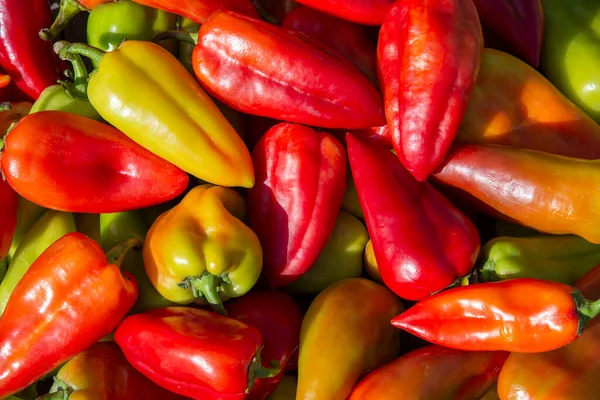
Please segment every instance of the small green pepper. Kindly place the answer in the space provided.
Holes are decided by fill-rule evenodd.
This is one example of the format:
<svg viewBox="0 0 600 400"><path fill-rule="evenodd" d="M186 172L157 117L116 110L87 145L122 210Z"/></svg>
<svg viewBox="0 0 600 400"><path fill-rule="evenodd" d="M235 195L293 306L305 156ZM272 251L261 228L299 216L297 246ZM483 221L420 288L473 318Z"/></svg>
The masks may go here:
<svg viewBox="0 0 600 400"><path fill-rule="evenodd" d="M81 115L98 121L102 119L101 117L90 103L85 97L75 97L76 95L72 93L71 94L61 85L54 85L46 88L42 93L31 109L30 114L41 111L46 111L50 110L63 111Z"/></svg>

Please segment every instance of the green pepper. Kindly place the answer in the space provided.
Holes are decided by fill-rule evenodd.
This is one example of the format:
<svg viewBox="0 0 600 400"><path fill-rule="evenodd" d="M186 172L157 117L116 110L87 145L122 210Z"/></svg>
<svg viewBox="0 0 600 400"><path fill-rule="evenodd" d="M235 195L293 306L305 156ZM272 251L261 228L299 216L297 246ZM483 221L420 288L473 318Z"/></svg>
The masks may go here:
<svg viewBox="0 0 600 400"><path fill-rule="evenodd" d="M195 46L194 44L188 43L182 40L179 44L179 60L186 68L191 74L195 76L192 63L192 56ZM194 22L187 18L181 17L179 20L179 30L187 32L198 33L200 26L200 24Z"/></svg>
<svg viewBox="0 0 600 400"><path fill-rule="evenodd" d="M101 244L101 237L100 218L100 214L75 213L73 216L75 223L77 232L79 232L84 234L96 242Z"/></svg>
<svg viewBox="0 0 600 400"><path fill-rule="evenodd" d="M106 252L129 238L135 238L144 242L148 229L142 221L137 211L116 213L100 215L100 227L102 247ZM142 313L153 309L171 306L175 304L162 297L154 287L146 273L144 265L142 251L139 252L128 252L122 264L125 270L131 273L136 279L138 284L139 292L137 301L131 311L133 313Z"/></svg>
<svg viewBox="0 0 600 400"><path fill-rule="evenodd" d="M590 243L580 237L572 235L559 235L538 235L518 238L514 237L501 237L491 240L483 247L480 258L481 266L478 276L485 281L494 281L518 278L534 278L548 280L568 284L572 284L595 266L600 264L600 245Z"/></svg>
<svg viewBox="0 0 600 400"><path fill-rule="evenodd" d="M10 296L16 286L32 264L50 245L63 236L69 233L76 231L75 223L72 214L52 210L48 210L44 214L29 231L20 244L11 261L5 277L0 284L0 315L2 314Z"/></svg>
<svg viewBox="0 0 600 400"><path fill-rule="evenodd" d="M9 264L22 240L28 232L44 213L46 209L24 198L19 196L18 201L17 224L7 259L6 259Z"/></svg>
<svg viewBox="0 0 600 400"><path fill-rule="evenodd" d="M345 191L341 207L341 209L349 212L361 219L364 220L364 214L360 204L356 187L353 178L352 174L349 169L346 176L347 178L346 191Z"/></svg>
<svg viewBox="0 0 600 400"><path fill-rule="evenodd" d="M545 22L544 43L542 54L541 68L552 83L565 95L600 124L600 2L596 0L543 0L543 6Z"/></svg>
<svg viewBox="0 0 600 400"><path fill-rule="evenodd" d="M7 264L7 259L5 258L0 261L0 281L1 283L6 274L8 265Z"/></svg>
<svg viewBox="0 0 600 400"><path fill-rule="evenodd" d="M316 262L307 272L291 284L287 286L287 290L293 293L309 293L318 294L333 283L348 278L356 278L362 276L363 266L363 254L369 238L367 230L361 221L353 215L345 211L340 211L332 234Z"/></svg>
<svg viewBox="0 0 600 400"><path fill-rule="evenodd" d="M31 109L30 114L41 111L54 110L68 112L81 115L92 119L100 121L102 118L90 103L85 97L77 97L73 93L69 93L62 85L54 85L46 88L42 93Z"/></svg>

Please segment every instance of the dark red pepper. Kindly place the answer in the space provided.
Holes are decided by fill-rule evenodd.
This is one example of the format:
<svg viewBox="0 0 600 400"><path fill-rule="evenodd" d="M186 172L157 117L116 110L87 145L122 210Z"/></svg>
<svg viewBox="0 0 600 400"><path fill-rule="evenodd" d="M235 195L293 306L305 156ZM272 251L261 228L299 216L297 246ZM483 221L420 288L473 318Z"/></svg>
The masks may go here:
<svg viewBox="0 0 600 400"><path fill-rule="evenodd" d="M346 20L365 25L381 25L385 17L395 0L296 0L300 3Z"/></svg>
<svg viewBox="0 0 600 400"><path fill-rule="evenodd" d="M17 213L17 195L15 192L1 176L0 179L0 262L6 257L10 248L16 227Z"/></svg>

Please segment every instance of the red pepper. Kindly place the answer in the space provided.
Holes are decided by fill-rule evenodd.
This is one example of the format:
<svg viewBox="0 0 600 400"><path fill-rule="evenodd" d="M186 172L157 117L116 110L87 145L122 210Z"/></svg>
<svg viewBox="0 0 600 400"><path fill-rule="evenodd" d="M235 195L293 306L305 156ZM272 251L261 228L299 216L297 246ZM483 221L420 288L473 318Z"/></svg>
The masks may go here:
<svg viewBox="0 0 600 400"><path fill-rule="evenodd" d="M36 100L44 89L49 86L54 85L59 78L59 70L58 57L54 54L51 43L46 42L37 35L40 30L50 25L51 21L51 14L48 0L0 0L0 53L0 66L10 75L16 86L32 99Z"/></svg>
<svg viewBox="0 0 600 400"><path fill-rule="evenodd" d="M16 227L17 215L17 196L13 189L8 184L5 180L0 177L0 261L2 261L7 255L10 248Z"/></svg>
<svg viewBox="0 0 600 400"><path fill-rule="evenodd" d="M299 306L293 298L285 293L273 291L253 291L242 297L227 303L226 307L228 316L256 328L261 334L264 347L261 353L263 367L269 368L268 360L275 360L280 363L281 370L276 376L258 380L245 400L265 400L278 386L293 354L298 350L301 326L303 318L303 314Z"/></svg>
<svg viewBox="0 0 600 400"><path fill-rule="evenodd" d="M196 23L205 24L212 13L221 10L230 10L256 19L260 18L258 13L250 0L133 0L137 3L176 14L189 19Z"/></svg>
<svg viewBox="0 0 600 400"><path fill-rule="evenodd" d="M376 141L381 145L388 149L392 149L393 147L391 139L389 133L389 129L387 125L384 125L379 127L374 127L351 131L354 135Z"/></svg>
<svg viewBox="0 0 600 400"><path fill-rule="evenodd" d="M258 330L239 321L210 312L199 309L181 307L172 307L153 310L126 318L117 329L114 336L129 362L139 371L154 382L173 392L199 400L243 400L257 379L275 376L280 369L266 369L261 366L260 356L261 344L261 336Z"/></svg>
<svg viewBox="0 0 600 400"><path fill-rule="evenodd" d="M380 95L367 78L337 53L333 54L313 40L302 34L231 12L218 11L214 13L201 28L198 34L198 42L193 53L193 63L195 74L204 86L219 100L241 112L320 127L356 129L383 125L385 121Z"/></svg>
<svg viewBox="0 0 600 400"><path fill-rule="evenodd" d="M381 28L378 45L378 55L380 82L384 91L385 110L392 140L397 155L404 165L418 181L423 181L440 165L458 132L471 92L474 88L483 48L483 41L480 22L472 0L404 0L395 2Z"/></svg>
<svg viewBox="0 0 600 400"><path fill-rule="evenodd" d="M319 10L328 14L360 24L367 25L381 25L395 0L296 0L300 3Z"/></svg>
<svg viewBox="0 0 600 400"><path fill-rule="evenodd" d="M0 399L19 391L38 380L61 364L89 347L112 331L135 303L138 291L136 280L126 273L122 273L119 267L127 250L134 246L142 246L138 240L131 239L118 246L106 255L98 244L81 233L70 233L57 240L34 262L13 291L0 321Z"/></svg>
<svg viewBox="0 0 600 400"><path fill-rule="evenodd" d="M432 343L461 350L480 351L502 350L520 353L534 353L550 351L571 343L582 333L587 321L600 313L600 302L587 301L577 289L565 284L530 278L523 278L504 281L471 285L451 289L424 299L392 320L392 324Z"/></svg>
<svg viewBox="0 0 600 400"><path fill-rule="evenodd" d="M411 300L418 300L447 287L457 279L470 273L478 253L480 244L479 233L471 222L429 183L416 181L391 152L371 141L347 134L348 155L353 176L383 282L400 297Z"/></svg>
<svg viewBox="0 0 600 400"><path fill-rule="evenodd" d="M308 7L299 7L289 13L281 25L285 28L298 31L332 48L347 59L368 78L377 87L377 67L376 48L371 42L364 29L360 26L345 20L337 18Z"/></svg>
<svg viewBox="0 0 600 400"><path fill-rule="evenodd" d="M57 111L45 111L28 115L20 121L5 139L5 148L1 158L2 170L9 183L20 195L33 202L47 208L64 211L94 213L110 213L142 208L165 202L176 197L186 189L189 178L185 172L141 147L115 128L79 115Z"/></svg>
<svg viewBox="0 0 600 400"><path fill-rule="evenodd" d="M317 259L333 231L345 190L346 180L346 156L342 144L325 132L316 132L311 128L296 124L282 123L269 130L256 146L253 152L253 160L257 185L249 190L250 227L256 232L263 247L263 279L273 289L289 284L306 272Z"/></svg>

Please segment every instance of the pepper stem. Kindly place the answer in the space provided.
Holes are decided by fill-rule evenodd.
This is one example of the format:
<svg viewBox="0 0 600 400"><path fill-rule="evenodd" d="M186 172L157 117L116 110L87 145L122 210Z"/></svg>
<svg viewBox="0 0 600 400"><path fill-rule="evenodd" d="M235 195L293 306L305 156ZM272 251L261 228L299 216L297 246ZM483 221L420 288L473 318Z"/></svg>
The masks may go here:
<svg viewBox="0 0 600 400"><path fill-rule="evenodd" d="M0 103L0 111L8 111L12 109L11 103L9 102L2 102L4 103Z"/></svg>
<svg viewBox="0 0 600 400"><path fill-rule="evenodd" d="M72 63L74 75L73 78L73 83L60 81L60 83L71 97L76 98L87 98L87 89L89 74L83 60L79 54L73 54L65 52L64 55L64 59ZM54 50L58 55L66 47L70 45L70 43L65 41L59 41L54 44Z"/></svg>
<svg viewBox="0 0 600 400"><path fill-rule="evenodd" d="M54 44L54 52L59 55L62 60L66 60L71 61L70 55L80 55L85 57L90 58L95 65L99 65L99 64L106 52L102 50L92 46L82 43L77 43L73 44L66 41L60 41Z"/></svg>
<svg viewBox="0 0 600 400"><path fill-rule="evenodd" d="M198 33L188 32L179 30L177 31L169 31L161 33L154 37L153 42L157 43L164 40L176 40L180 41L194 45L198 45Z"/></svg>
<svg viewBox="0 0 600 400"><path fill-rule="evenodd" d="M60 4L60 8L57 16L51 27L48 29L43 29L39 32L39 36L44 40L48 41L52 41L59 35L69 22L72 19L78 14L83 11L90 11L75 0L61 0Z"/></svg>
<svg viewBox="0 0 600 400"><path fill-rule="evenodd" d="M130 238L116 246L107 253L107 258L109 263L116 265L120 267L128 251L134 248L138 249L142 247L142 243L139 239L135 238Z"/></svg>
<svg viewBox="0 0 600 400"><path fill-rule="evenodd" d="M70 396L71 392L67 390L61 389L58 390L44 395L37 398L39 399L36 400L68 400Z"/></svg>
<svg viewBox="0 0 600 400"><path fill-rule="evenodd" d="M255 384L256 380L261 379L274 377L281 372L281 366L279 362L274 360L270 360L270 368L267 368L262 365L261 358L261 353L264 346L261 346L257 352L250 365L248 371L248 386L245 392L247 395L251 390Z"/></svg>
<svg viewBox="0 0 600 400"><path fill-rule="evenodd" d="M191 288L193 292L194 297L206 300L211 306L216 313L226 316L227 313L222 303L222 301L218 293L218 289L222 282L222 279L207 272L202 275L189 277L177 285L185 289Z"/></svg>

